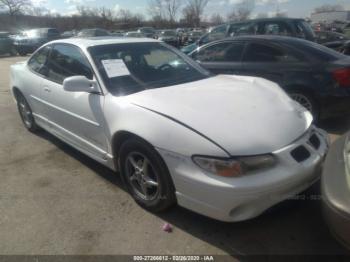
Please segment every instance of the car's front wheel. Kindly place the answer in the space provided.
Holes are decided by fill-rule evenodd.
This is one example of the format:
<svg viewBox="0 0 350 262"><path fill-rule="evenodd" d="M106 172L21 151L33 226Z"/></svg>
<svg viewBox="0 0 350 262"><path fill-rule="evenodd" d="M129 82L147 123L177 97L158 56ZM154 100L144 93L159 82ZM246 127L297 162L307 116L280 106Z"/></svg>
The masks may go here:
<svg viewBox="0 0 350 262"><path fill-rule="evenodd" d="M40 128L36 125L32 111L28 103L25 98L21 93L17 93L16 97L17 101L17 105L19 113L23 123L25 126L29 131L34 132L38 130Z"/></svg>
<svg viewBox="0 0 350 262"><path fill-rule="evenodd" d="M165 210L170 207L176 202L174 186L168 170L163 160L153 147L139 139L130 139L123 144L120 151L119 165L124 181L129 192L138 204L147 209L153 212L159 212Z"/></svg>

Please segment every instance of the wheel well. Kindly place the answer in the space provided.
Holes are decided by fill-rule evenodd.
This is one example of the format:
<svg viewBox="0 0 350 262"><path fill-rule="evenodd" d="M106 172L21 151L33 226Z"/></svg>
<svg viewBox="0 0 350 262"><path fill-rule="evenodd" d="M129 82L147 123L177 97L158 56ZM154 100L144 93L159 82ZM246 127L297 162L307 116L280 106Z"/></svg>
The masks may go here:
<svg viewBox="0 0 350 262"><path fill-rule="evenodd" d="M13 94L17 102L18 95L22 94L20 90L16 87L13 87L12 90L13 90Z"/></svg>
<svg viewBox="0 0 350 262"><path fill-rule="evenodd" d="M295 93L297 92L314 97L314 91L312 89L305 86L300 86L300 85L298 86L289 86L285 89L287 94Z"/></svg>
<svg viewBox="0 0 350 262"><path fill-rule="evenodd" d="M141 140L149 145L153 147L149 142L137 135L133 133L126 131L120 131L113 135L111 146L112 144L112 150L113 156L115 159L115 163L118 168L118 158L120 150L124 142L132 138L138 139Z"/></svg>

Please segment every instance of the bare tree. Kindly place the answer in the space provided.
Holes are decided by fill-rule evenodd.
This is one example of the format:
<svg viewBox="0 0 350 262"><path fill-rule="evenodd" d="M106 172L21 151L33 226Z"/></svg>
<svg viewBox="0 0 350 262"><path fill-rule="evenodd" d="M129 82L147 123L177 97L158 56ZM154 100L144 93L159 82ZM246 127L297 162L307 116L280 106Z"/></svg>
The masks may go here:
<svg viewBox="0 0 350 262"><path fill-rule="evenodd" d="M164 7L166 11L167 16L169 21L173 23L174 22L175 22L177 15L182 3L181 4L181 0L164 0Z"/></svg>
<svg viewBox="0 0 350 262"><path fill-rule="evenodd" d="M241 2L234 6L233 10L228 14L228 20L233 21L243 21L248 19L254 9L255 5L255 0L248 0Z"/></svg>
<svg viewBox="0 0 350 262"><path fill-rule="evenodd" d="M192 25L197 27L200 26L201 19L205 9L209 2L209 0L187 0L187 4L184 9L184 20L188 23Z"/></svg>
<svg viewBox="0 0 350 262"><path fill-rule="evenodd" d="M152 18L152 20L158 20L156 21L162 20L166 20L171 23L174 23L176 20L178 12L181 6L182 2L181 0L150 0L149 3L148 11Z"/></svg>
<svg viewBox="0 0 350 262"><path fill-rule="evenodd" d="M213 14L210 19L210 22L215 25L219 25L224 23L224 18L218 13L214 14Z"/></svg>
<svg viewBox="0 0 350 262"><path fill-rule="evenodd" d="M261 12L257 14L256 18L268 18L268 14L264 12Z"/></svg>
<svg viewBox="0 0 350 262"><path fill-rule="evenodd" d="M120 9L118 13L118 17L121 21L123 23L128 23L132 18L132 14L130 10L126 9Z"/></svg>
<svg viewBox="0 0 350 262"><path fill-rule="evenodd" d="M164 15L163 10L164 12L163 5L163 1L161 0L150 0L148 3L148 11L149 15L153 18L162 19L164 18Z"/></svg>
<svg viewBox="0 0 350 262"><path fill-rule="evenodd" d="M315 8L315 13L329 12L336 11L342 11L344 10L344 6L337 4L333 5L329 4L324 4L326 5L323 5L319 7Z"/></svg>
<svg viewBox="0 0 350 262"><path fill-rule="evenodd" d="M27 13L30 15L41 17L49 13L49 10L47 8L38 6L34 6L28 10Z"/></svg>
<svg viewBox="0 0 350 262"><path fill-rule="evenodd" d="M31 7L32 4L30 0L0 0L0 8L5 9L7 10L10 16L14 16L23 13L27 8Z"/></svg>

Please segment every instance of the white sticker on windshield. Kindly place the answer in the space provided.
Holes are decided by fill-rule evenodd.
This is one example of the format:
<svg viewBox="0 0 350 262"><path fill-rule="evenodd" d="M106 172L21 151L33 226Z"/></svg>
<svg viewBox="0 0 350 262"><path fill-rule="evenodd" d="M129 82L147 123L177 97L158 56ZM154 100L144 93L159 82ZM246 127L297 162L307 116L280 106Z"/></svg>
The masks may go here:
<svg viewBox="0 0 350 262"><path fill-rule="evenodd" d="M112 59L108 60L102 60L102 63L109 78L112 78L121 76L130 75L130 73L127 67L122 59Z"/></svg>

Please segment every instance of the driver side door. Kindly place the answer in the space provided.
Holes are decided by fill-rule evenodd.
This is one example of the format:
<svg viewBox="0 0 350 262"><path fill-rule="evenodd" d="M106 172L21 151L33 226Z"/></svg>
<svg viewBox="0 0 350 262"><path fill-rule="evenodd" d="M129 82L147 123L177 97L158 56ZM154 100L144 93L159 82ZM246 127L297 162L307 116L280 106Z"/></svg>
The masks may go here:
<svg viewBox="0 0 350 262"><path fill-rule="evenodd" d="M104 130L104 116L103 112L104 96L101 94L82 92L71 92L64 90L63 85L64 79L71 76L84 76L91 80L95 78L92 68L84 54L79 47L68 44L55 44L52 49L47 67L48 67L47 77L42 81L42 92L46 107L46 112L52 128L52 132L57 136L61 138L97 160L100 161L105 159L107 154L107 142Z"/></svg>

